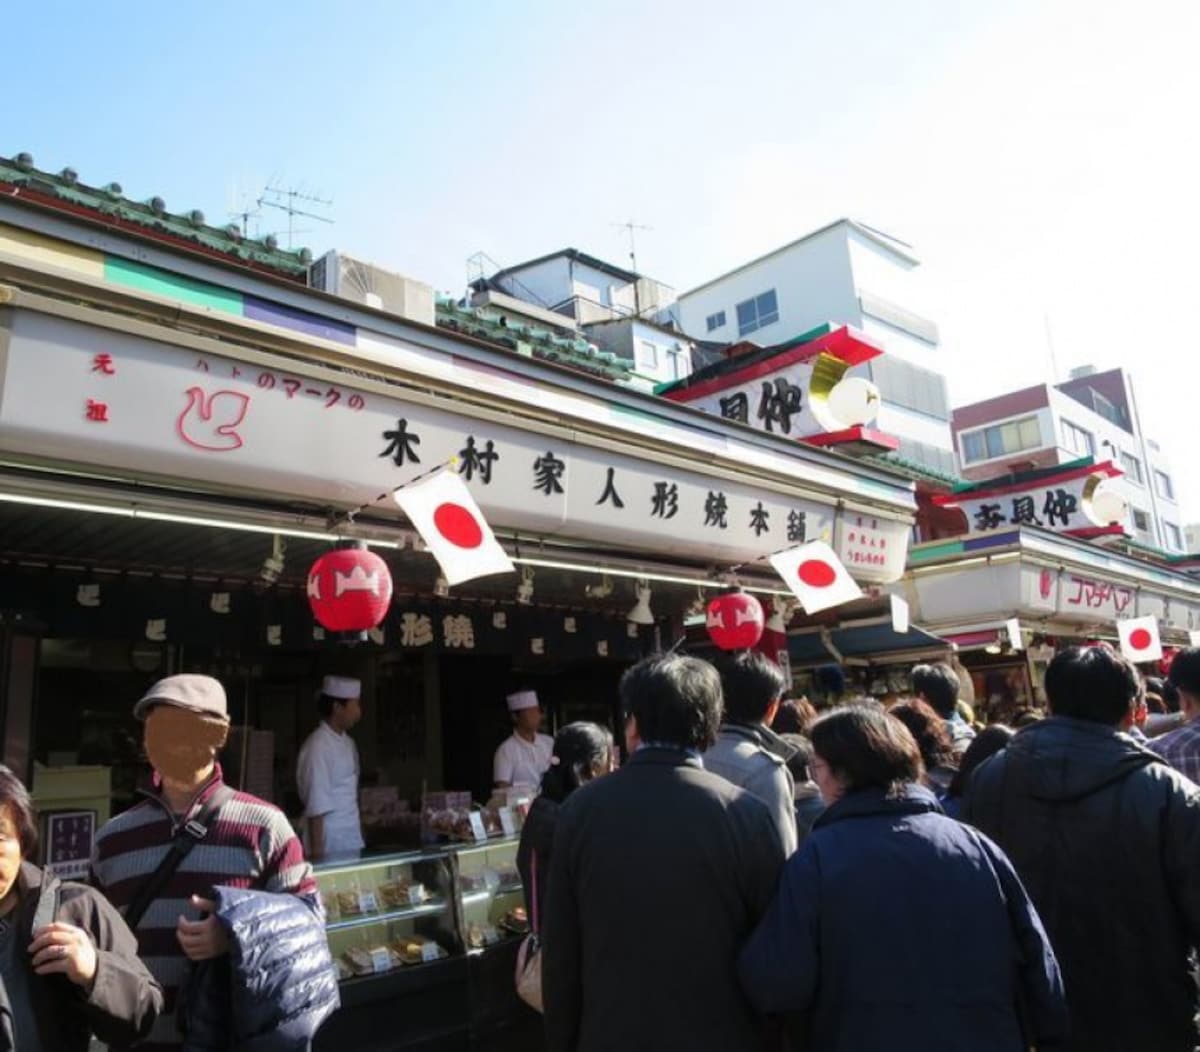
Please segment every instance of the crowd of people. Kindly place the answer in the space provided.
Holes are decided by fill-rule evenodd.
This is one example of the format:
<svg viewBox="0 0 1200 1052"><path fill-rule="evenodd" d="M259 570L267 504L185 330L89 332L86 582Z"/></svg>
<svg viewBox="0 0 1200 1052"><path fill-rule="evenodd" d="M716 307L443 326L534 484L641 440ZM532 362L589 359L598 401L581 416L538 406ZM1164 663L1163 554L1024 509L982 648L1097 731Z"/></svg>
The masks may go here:
<svg viewBox="0 0 1200 1052"><path fill-rule="evenodd" d="M612 734L589 722L562 727L521 834L518 862L535 931L536 992L550 1052L598 1052L616 1049L1017 1052L1026 1050L1194 1052L1198 1044L1196 952L1200 937L1200 648L1178 653L1166 681L1148 680L1110 647L1094 646L1060 651L1045 673L1048 712L1020 727L976 726L958 702L959 677L947 664L917 666L910 698L846 700L819 713L807 700L785 700L786 683L775 663L743 651L715 663L675 653L648 658L628 670L620 684L627 760L615 771ZM157 683L135 706L156 785L143 801L107 823L98 835L88 884L60 881L37 865L37 819L27 790L9 770L0 767L0 1052L82 1052L98 1039L112 1048L303 1049L339 1002L318 894L303 848L282 811L225 785L217 757L230 728L224 691L211 677L178 674Z"/></svg>
<svg viewBox="0 0 1200 1052"><path fill-rule="evenodd" d="M819 1052L938 1049L1192 1052L1198 1047L1196 950L1200 942L1200 648L1178 653L1166 681L1148 679L1107 645L1060 651L1045 674L1047 711L1029 715L1019 728L974 725L958 699L960 680L949 664L919 665L912 673L912 695L887 706L872 699L848 699L820 713L807 700L783 700L784 681L772 662L743 652L714 664L677 654L649 658L630 670L620 684L628 761L613 774L605 730L574 723L558 733L550 768L521 840L521 869L538 929L541 1003L550 1052L621 1049L808 1050Z"/></svg>

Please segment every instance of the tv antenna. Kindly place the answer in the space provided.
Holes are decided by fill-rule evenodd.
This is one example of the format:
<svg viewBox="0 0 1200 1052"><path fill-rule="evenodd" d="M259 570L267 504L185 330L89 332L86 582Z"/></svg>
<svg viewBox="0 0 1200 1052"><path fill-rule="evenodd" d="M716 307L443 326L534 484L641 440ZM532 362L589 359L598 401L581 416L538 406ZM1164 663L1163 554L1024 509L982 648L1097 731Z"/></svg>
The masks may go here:
<svg viewBox="0 0 1200 1052"><path fill-rule="evenodd" d="M264 206L284 211L288 216L287 231L287 250L293 249L293 239L295 234L294 221L295 215L329 224L334 222L333 218L311 211L303 210L297 207L297 202L307 203L324 206L332 206L334 201L305 193L296 187L282 188L268 185L263 191L256 203L260 207Z"/></svg>
<svg viewBox="0 0 1200 1052"><path fill-rule="evenodd" d="M637 269L635 235L635 231L649 231L654 228L636 223L631 219L621 223L612 224L618 229L627 233L629 240L629 256L631 263L631 269L634 273L638 273Z"/></svg>

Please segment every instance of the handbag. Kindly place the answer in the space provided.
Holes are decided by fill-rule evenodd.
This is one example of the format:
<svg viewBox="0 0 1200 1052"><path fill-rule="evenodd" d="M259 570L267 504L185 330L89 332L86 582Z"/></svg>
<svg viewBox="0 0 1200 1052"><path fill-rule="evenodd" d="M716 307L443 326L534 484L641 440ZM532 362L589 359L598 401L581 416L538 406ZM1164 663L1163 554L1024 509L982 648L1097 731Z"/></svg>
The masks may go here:
<svg viewBox="0 0 1200 1052"><path fill-rule="evenodd" d="M537 855L536 850L531 856L532 908L532 931L522 942L518 950L516 965L516 991L519 998L536 1011L543 1012L541 968L541 951L539 929L537 877Z"/></svg>

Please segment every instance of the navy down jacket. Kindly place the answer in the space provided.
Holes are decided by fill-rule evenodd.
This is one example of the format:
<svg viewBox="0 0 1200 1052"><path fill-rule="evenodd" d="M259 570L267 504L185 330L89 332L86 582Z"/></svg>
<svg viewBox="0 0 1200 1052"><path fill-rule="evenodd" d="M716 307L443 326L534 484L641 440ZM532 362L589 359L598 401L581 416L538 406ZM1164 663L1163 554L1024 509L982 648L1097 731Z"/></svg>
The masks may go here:
<svg viewBox="0 0 1200 1052"><path fill-rule="evenodd" d="M317 899L244 889L214 888L215 914L229 934L230 954L197 965L184 992L180 1012L187 1052L291 1052L308 1049L318 1028L340 1004L336 974L329 950Z"/></svg>

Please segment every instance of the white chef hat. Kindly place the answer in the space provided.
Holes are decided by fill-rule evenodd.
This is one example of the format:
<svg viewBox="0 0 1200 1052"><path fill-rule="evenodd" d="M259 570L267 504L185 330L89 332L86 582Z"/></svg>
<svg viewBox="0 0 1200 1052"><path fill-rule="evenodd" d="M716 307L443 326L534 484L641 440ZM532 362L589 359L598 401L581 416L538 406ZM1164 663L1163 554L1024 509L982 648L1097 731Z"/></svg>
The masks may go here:
<svg viewBox="0 0 1200 1052"><path fill-rule="evenodd" d="M539 707L539 702L536 692L532 690L524 690L508 695L506 699L508 708L510 712L516 712L526 709Z"/></svg>
<svg viewBox="0 0 1200 1052"><path fill-rule="evenodd" d="M321 693L329 697L341 700L349 700L361 697L361 681L357 678L328 675L322 681Z"/></svg>

